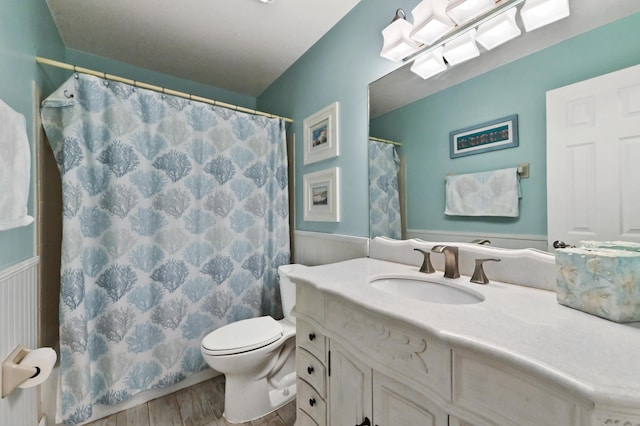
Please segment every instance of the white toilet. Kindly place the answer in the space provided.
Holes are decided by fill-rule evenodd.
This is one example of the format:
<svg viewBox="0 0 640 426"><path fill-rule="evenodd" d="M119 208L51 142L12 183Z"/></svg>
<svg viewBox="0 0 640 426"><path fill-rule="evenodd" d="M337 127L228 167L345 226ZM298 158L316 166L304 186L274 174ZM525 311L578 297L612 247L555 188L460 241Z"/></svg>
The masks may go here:
<svg viewBox="0 0 640 426"><path fill-rule="evenodd" d="M232 423L241 423L257 419L279 408L295 398L296 389L295 380L295 318L290 314L295 302L295 287L287 276L297 265L284 265L279 267L279 283L284 319L277 321L269 316L247 319L228 324L213 331L202 339L201 352L207 364L215 370L225 375L225 406L223 414L226 420Z"/></svg>

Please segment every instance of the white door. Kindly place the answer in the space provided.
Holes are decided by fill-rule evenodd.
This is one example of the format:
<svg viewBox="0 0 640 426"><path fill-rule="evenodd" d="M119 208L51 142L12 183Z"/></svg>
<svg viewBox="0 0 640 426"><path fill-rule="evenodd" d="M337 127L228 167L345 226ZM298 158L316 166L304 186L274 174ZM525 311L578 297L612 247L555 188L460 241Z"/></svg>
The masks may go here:
<svg viewBox="0 0 640 426"><path fill-rule="evenodd" d="M547 92L547 202L548 238L550 249L554 240L561 240L568 244L575 244L582 240L595 240L604 241L619 240L640 242L640 65L639 65Z"/></svg>

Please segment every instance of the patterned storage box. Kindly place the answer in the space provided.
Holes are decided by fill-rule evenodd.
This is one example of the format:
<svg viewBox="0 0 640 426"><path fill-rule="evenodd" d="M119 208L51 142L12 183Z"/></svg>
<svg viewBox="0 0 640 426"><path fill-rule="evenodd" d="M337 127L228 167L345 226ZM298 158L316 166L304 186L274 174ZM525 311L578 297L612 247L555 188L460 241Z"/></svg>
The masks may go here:
<svg viewBox="0 0 640 426"><path fill-rule="evenodd" d="M557 300L561 304L617 322L627 322L640 321L640 250L633 247L634 243L612 242L584 242L588 247L569 248L556 250L556 270Z"/></svg>
<svg viewBox="0 0 640 426"><path fill-rule="evenodd" d="M602 248L622 250L633 251L640 252L640 243L620 241L580 241L580 247L589 248Z"/></svg>

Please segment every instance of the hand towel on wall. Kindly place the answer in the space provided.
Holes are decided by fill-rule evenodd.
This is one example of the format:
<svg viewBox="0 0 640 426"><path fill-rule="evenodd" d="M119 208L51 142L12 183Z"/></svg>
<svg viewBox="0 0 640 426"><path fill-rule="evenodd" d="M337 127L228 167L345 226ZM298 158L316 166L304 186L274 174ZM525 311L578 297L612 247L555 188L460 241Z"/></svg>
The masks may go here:
<svg viewBox="0 0 640 426"><path fill-rule="evenodd" d="M507 168L493 171L447 176L445 196L446 196L445 215L474 216L488 216L519 217L519 200L520 196L519 185L519 177L517 173L517 168Z"/></svg>
<svg viewBox="0 0 640 426"><path fill-rule="evenodd" d="M27 214L27 205L29 194L29 188L31 175L30 170L31 163L30 150L26 129L26 123L23 115L15 111L0 99L0 231L28 225L35 219Z"/></svg>

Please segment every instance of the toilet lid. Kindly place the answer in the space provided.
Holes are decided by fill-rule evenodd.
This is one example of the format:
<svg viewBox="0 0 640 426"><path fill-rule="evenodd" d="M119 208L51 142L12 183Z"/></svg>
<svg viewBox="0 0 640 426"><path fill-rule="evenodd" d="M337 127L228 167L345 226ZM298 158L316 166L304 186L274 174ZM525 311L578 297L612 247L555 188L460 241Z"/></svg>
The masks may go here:
<svg viewBox="0 0 640 426"><path fill-rule="evenodd" d="M202 341L202 348L212 355L224 355L245 352L265 346L279 339L283 334L283 327L275 320L269 316L263 316L234 322L219 328L208 334Z"/></svg>

